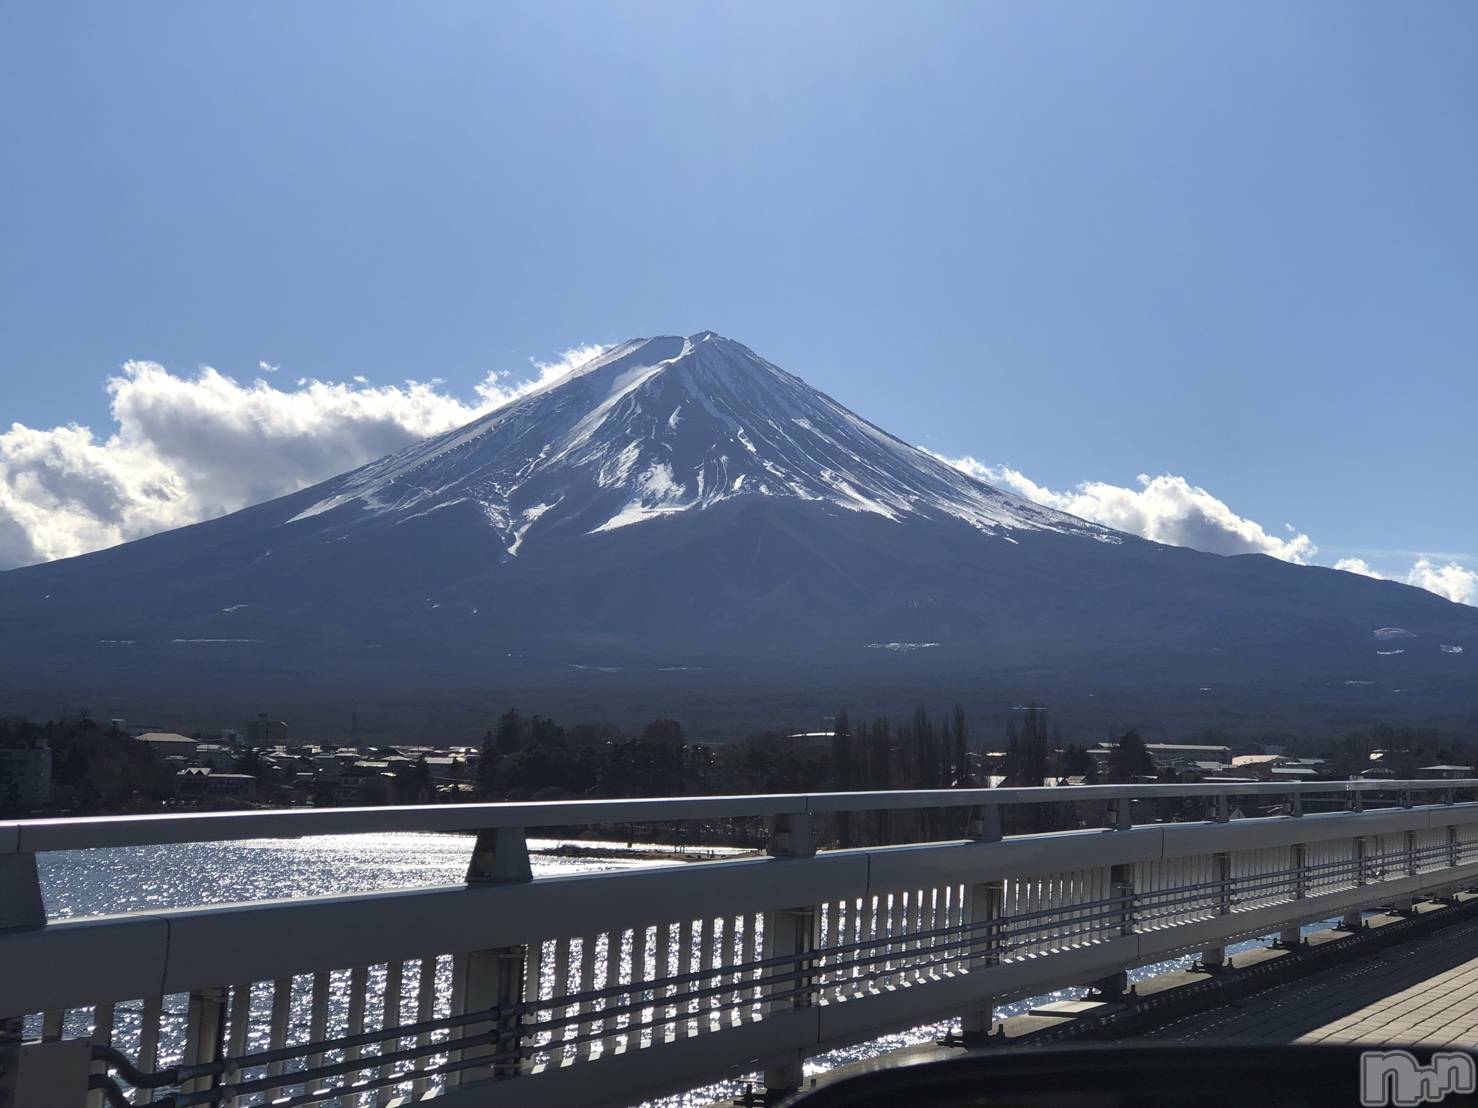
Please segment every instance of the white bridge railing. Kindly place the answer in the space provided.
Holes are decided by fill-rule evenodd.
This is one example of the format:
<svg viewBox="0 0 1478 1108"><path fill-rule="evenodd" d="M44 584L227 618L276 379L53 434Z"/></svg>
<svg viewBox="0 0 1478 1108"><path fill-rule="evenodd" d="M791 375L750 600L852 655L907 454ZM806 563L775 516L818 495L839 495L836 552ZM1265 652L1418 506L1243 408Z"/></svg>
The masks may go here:
<svg viewBox="0 0 1478 1108"><path fill-rule="evenodd" d="M427 1098L448 1106L626 1104L758 1071L772 1088L795 1087L806 1056L933 1020L960 1016L968 1036L990 1031L993 1005L1075 984L1112 983L1127 969L1195 951L1214 964L1228 941L1276 933L1293 941L1301 924L1466 888L1478 872L1478 780L1113 786L698 798L124 817L0 822L0 1108L108 1105L386 1104ZM41 852L162 843L407 830L478 831L464 886L45 921L34 856ZM756 817L771 820L769 857L531 880L524 834L528 829ZM969 809L968 840L815 852L814 820L832 812ZM1108 801L1110 827L1000 837L1000 808L1047 803L1101 812ZM1158 800L1206 801L1206 821L1134 824ZM1308 796L1332 797L1342 810L1302 814ZM1245 811L1264 804L1280 814L1231 819L1233 800Z"/></svg>

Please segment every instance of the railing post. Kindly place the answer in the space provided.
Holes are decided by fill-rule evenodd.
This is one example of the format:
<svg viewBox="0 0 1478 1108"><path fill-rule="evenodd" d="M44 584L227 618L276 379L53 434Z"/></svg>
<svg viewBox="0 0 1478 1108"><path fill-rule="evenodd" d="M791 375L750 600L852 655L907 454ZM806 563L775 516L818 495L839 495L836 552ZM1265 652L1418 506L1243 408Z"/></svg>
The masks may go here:
<svg viewBox="0 0 1478 1108"><path fill-rule="evenodd" d="M461 981L453 983L453 994L461 999L460 1009L454 1015L497 1009L497 1021L466 1025L462 1032L463 1039L498 1032L495 1041L459 1049L451 1042L453 1057L460 1059L491 1057L490 1072L496 1079L517 1076L521 1067L524 979L527 951L522 945L470 951L463 960L454 961L461 974ZM467 875L468 886L525 883L532 880L525 830L519 827L479 831ZM449 1086L460 1084L472 1071L464 1070L453 1073Z"/></svg>
<svg viewBox="0 0 1478 1108"><path fill-rule="evenodd" d="M183 1065L207 1064L218 1060L224 1043L227 994L226 988L213 988L190 993L188 1003L186 1033L186 1048L182 1060ZM183 1083L182 1092L202 1092L213 1088L217 1082L217 1077L202 1077Z"/></svg>
<svg viewBox="0 0 1478 1108"><path fill-rule="evenodd" d="M1355 887L1362 887L1368 884L1366 840L1361 836L1356 836L1353 840L1353 858ZM1363 909L1358 907L1343 913L1341 928L1347 930L1360 930L1363 926Z"/></svg>
<svg viewBox="0 0 1478 1108"><path fill-rule="evenodd" d="M0 931L39 927L46 924L45 910L40 886L35 854L27 852L0 854Z"/></svg>
<svg viewBox="0 0 1478 1108"><path fill-rule="evenodd" d="M982 971L1000 963L1001 943L999 927L1004 901L1004 881L997 880L971 885L966 930L968 941L965 951L968 956L967 967L970 973ZM977 997L976 1005L961 1015L961 1032L966 1045L981 1045L987 1040L992 1030L994 1017L994 998L990 996Z"/></svg>
<svg viewBox="0 0 1478 1108"><path fill-rule="evenodd" d="M1302 793L1298 792L1294 792L1289 795L1288 804L1288 815L1295 818L1304 816L1304 810Z"/></svg>
<svg viewBox="0 0 1478 1108"><path fill-rule="evenodd" d="M1359 790L1352 790L1349 794L1346 805L1347 810L1358 813L1365 811L1364 797L1363 792Z"/></svg>
<svg viewBox="0 0 1478 1108"><path fill-rule="evenodd" d="M1131 863L1111 865L1109 887L1112 901L1118 903L1117 930L1120 937L1135 934L1137 924L1134 879L1135 866ZM1122 996L1128 984L1127 972L1121 971L1091 983L1092 990L1100 998L1114 1000Z"/></svg>
<svg viewBox="0 0 1478 1108"><path fill-rule="evenodd" d="M1208 816L1208 820L1221 823L1230 821L1230 809L1229 798L1224 794L1218 794L1213 799Z"/></svg>
<svg viewBox="0 0 1478 1108"><path fill-rule="evenodd" d="M1131 800L1127 798L1117 798L1110 802L1111 829L1116 830L1130 830L1133 825L1132 821Z"/></svg>
<svg viewBox="0 0 1478 1108"><path fill-rule="evenodd" d="M467 884L509 884L531 881L532 875L525 832L523 828L500 828L478 832L466 879Z"/></svg>
<svg viewBox="0 0 1478 1108"><path fill-rule="evenodd" d="M773 1013L812 1006L812 954L816 945L817 914L814 904L799 907L767 911L763 919L767 958L789 958L789 963L780 963L775 972L783 979L768 986L764 993L775 998L766 1002L766 1011ZM810 812L778 814L767 852L777 860L814 857L815 852L813 821ZM804 1078L804 1050L797 1048L786 1058L767 1067L763 1077L766 1102L776 1101L800 1088Z"/></svg>
<svg viewBox="0 0 1478 1108"><path fill-rule="evenodd" d="M1227 852L1219 852L1213 855L1217 887L1217 913L1223 916L1230 915L1233 907L1232 892L1232 855ZM1202 968L1210 972L1216 972L1226 967L1225 945L1219 945L1203 951L1201 959Z"/></svg>
<svg viewBox="0 0 1478 1108"><path fill-rule="evenodd" d="M967 838L980 842L999 842L1003 837L1001 816L999 806L994 804L990 804L972 808L967 828Z"/></svg>
<svg viewBox="0 0 1478 1108"><path fill-rule="evenodd" d="M769 856L777 858L813 857L815 852L814 822L810 812L777 814L774 828L767 849Z"/></svg>
<svg viewBox="0 0 1478 1108"><path fill-rule="evenodd" d="M1292 898L1295 901L1307 898L1308 886L1306 864L1307 853L1305 843L1292 845L1290 852L1290 867L1293 871ZM1296 924L1284 928L1280 931L1276 945L1289 950L1302 944L1302 930L1301 925Z"/></svg>
<svg viewBox="0 0 1478 1108"><path fill-rule="evenodd" d="M1403 850L1403 869L1407 877L1415 877L1418 873L1417 842L1417 832L1408 830L1404 835ZM1408 895L1396 899L1391 908L1398 914L1405 915L1414 914L1416 897ZM1409 792L1402 792L1403 800L1409 798Z"/></svg>

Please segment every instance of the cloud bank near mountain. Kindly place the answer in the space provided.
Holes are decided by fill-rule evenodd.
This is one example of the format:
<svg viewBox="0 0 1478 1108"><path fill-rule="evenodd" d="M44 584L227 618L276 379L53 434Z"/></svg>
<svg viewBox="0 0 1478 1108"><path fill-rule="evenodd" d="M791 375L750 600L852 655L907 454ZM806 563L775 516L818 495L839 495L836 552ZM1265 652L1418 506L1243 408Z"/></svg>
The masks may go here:
<svg viewBox="0 0 1478 1108"><path fill-rule="evenodd" d="M257 379L245 383L207 366L193 376L178 375L153 362L129 362L107 382L113 426L104 437L79 424L40 430L17 423L0 434L0 569L68 557L214 517L315 484L421 439L457 427L570 372L604 351L601 345L580 345L548 361L533 361L529 374L489 373L467 400L448 393L440 381L410 381L395 385L301 379L279 386L279 367L262 364ZM1298 564L1313 564L1319 550L1312 538L1289 525L1277 530L1241 515L1207 489L1175 474L1140 475L1134 488L1090 480L1065 491L1049 489L1012 467L985 464L972 457L937 456L964 472L1041 504L1156 541L1222 554L1260 553ZM1478 605L1478 573L1457 561L1418 557L1405 573L1381 573L1360 558L1341 559L1334 568L1415 585L1461 603Z"/></svg>
<svg viewBox="0 0 1478 1108"><path fill-rule="evenodd" d="M528 376L489 373L468 402L447 393L438 380L377 387L360 378L346 383L301 379L284 388L265 378L278 368L262 364L262 377L244 383L207 366L192 377L174 374L154 362L131 361L106 382L114 428L104 437L78 424L41 430L16 423L0 434L0 569L72 556L227 513L298 490L434 434L450 430L563 375L601 352L601 346L578 346L547 362L534 361Z"/></svg>
<svg viewBox="0 0 1478 1108"><path fill-rule="evenodd" d="M1010 467L986 465L969 456L955 458L936 456L967 473L1032 500L1155 541L1222 554L1260 553L1298 564L1313 564L1319 549L1310 536L1285 523L1282 535L1240 514L1210 492L1176 475L1138 475L1136 488L1095 481L1084 482L1068 491L1051 490ZM1360 558L1347 558L1334 562L1334 568L1384 580L1395 580L1419 587L1459 603L1478 604L1478 573L1457 561L1418 556L1405 573L1382 574Z"/></svg>

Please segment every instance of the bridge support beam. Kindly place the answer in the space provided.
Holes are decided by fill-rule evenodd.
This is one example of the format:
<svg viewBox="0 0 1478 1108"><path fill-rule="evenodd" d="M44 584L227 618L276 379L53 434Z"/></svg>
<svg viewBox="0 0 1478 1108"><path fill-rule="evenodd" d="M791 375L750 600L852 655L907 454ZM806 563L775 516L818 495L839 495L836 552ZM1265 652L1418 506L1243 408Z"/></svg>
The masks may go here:
<svg viewBox="0 0 1478 1108"><path fill-rule="evenodd" d="M969 937L967 970L975 974L999 963L1001 947L999 925L1004 903L1004 882L997 880L971 886L968 903L969 916L966 922ZM979 997L976 1005L963 1013L961 1019L962 1038L967 1046L983 1045L988 1039L994 1027L994 997Z"/></svg>
<svg viewBox="0 0 1478 1108"><path fill-rule="evenodd" d="M491 1059L490 1072L493 1077L509 1077L518 1074L522 1059L517 1055L521 1044L520 1028L523 1021L519 1009L524 993L525 949L521 946L477 950L467 956L460 985L464 1012L497 1010L497 1019L468 1026L463 1033L465 1038L497 1032L497 1037L491 1042L463 1049L458 1056L463 1059L486 1057Z"/></svg>
<svg viewBox="0 0 1478 1108"><path fill-rule="evenodd" d="M182 1061L185 1065L207 1064L219 1059L224 1042L227 1001L227 989L215 988L189 994L187 1015L186 1051ZM183 1092L204 1092L214 1087L217 1079L203 1077L184 1083Z"/></svg>
<svg viewBox="0 0 1478 1108"><path fill-rule="evenodd" d="M1117 931L1120 936L1134 935L1137 927L1137 909L1135 883L1135 868L1133 864L1119 864L1110 867L1110 879L1109 886L1112 903L1117 905ZM1116 1000L1124 996L1128 986L1127 972L1122 971L1092 982L1090 987L1094 995L1104 1000Z"/></svg>
<svg viewBox="0 0 1478 1108"><path fill-rule="evenodd" d="M520 1070L521 1029L527 950L521 945L471 951L455 965L452 989L454 1015L497 1009L496 1021L466 1025L458 1037L467 1038L498 1032L496 1038L490 1042L457 1050L453 1038L451 1056L461 1060L488 1057L491 1077L515 1076ZM524 828L500 828L479 831L466 879L468 885L498 885L527 883L533 879ZM471 1069L451 1072L446 1082L449 1089L476 1079L480 1071Z"/></svg>
<svg viewBox="0 0 1478 1108"><path fill-rule="evenodd" d="M811 1006L813 952L816 946L819 921L814 906L807 906L764 912L764 929L767 958L789 958L789 963L780 963L775 972L781 978L766 988L767 1011L775 1012ZM767 852L777 860L812 857L815 853L814 825L810 812L777 815ZM776 1103L800 1089L804 1079L804 1049L797 1049L790 1055L766 1067L763 1076L766 1103Z"/></svg>

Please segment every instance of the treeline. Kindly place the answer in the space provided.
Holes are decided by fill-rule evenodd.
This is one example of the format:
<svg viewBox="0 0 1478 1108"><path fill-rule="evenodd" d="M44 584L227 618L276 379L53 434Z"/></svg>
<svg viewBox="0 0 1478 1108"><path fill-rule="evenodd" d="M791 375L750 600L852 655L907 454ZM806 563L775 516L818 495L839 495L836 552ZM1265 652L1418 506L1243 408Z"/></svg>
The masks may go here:
<svg viewBox="0 0 1478 1108"><path fill-rule="evenodd" d="M968 720L959 707L937 719L921 706L909 719L897 723L883 716L854 728L846 711L838 712L831 734L810 736L770 730L727 744L690 743L679 721L656 719L631 736L608 724L564 726L546 717L507 712L484 737L477 789L484 798L525 800L569 796L610 797L738 793L972 787L976 776L971 769Z"/></svg>
<svg viewBox="0 0 1478 1108"><path fill-rule="evenodd" d="M84 715L43 723L19 719L0 719L0 747L25 747L44 742L51 750L51 806L85 815L152 811L174 795L174 770L155 757L146 746L98 725L93 719ZM20 814L7 790L0 787L0 814Z"/></svg>

